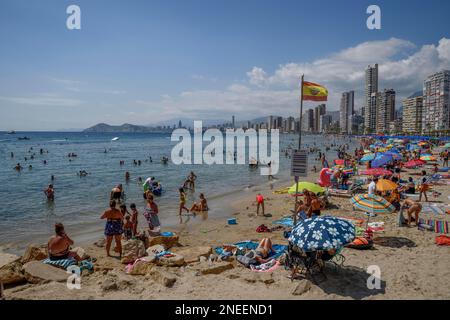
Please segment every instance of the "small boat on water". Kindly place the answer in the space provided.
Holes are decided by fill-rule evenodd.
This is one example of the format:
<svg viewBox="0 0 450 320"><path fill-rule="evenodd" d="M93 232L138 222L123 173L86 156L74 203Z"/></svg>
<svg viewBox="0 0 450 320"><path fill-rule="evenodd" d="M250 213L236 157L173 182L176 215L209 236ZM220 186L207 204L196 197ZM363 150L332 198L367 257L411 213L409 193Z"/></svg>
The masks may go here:
<svg viewBox="0 0 450 320"><path fill-rule="evenodd" d="M8 134L15 134L17 133L13 130L7 133Z"/></svg>
<svg viewBox="0 0 450 320"><path fill-rule="evenodd" d="M18 140L30 140L30 138L25 136L23 137L19 137Z"/></svg>
<svg viewBox="0 0 450 320"><path fill-rule="evenodd" d="M111 139L111 141L115 141L119 140L119 137L115 137Z"/></svg>

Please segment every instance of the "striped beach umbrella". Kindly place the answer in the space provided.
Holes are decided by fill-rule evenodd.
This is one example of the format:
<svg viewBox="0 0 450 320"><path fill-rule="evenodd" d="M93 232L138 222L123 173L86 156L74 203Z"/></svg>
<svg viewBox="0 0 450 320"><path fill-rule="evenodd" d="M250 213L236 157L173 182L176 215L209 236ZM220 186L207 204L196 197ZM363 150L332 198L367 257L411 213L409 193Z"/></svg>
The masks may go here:
<svg viewBox="0 0 450 320"><path fill-rule="evenodd" d="M364 195L359 195L355 196L350 200L353 206L357 209L361 211L371 213L382 214L391 213L395 211L395 207L390 204L390 203L380 196L366 194Z"/></svg>

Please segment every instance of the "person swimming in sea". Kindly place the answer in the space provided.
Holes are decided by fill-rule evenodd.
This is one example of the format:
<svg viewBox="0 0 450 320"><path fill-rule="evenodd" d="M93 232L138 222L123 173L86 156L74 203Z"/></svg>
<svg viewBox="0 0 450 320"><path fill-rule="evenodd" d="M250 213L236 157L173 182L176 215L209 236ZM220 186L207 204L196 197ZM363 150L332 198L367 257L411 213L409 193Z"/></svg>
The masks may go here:
<svg viewBox="0 0 450 320"><path fill-rule="evenodd" d="M123 189L122 184L119 184L111 190L110 196L110 200L115 200L119 202L120 204L122 197L123 199Z"/></svg>
<svg viewBox="0 0 450 320"><path fill-rule="evenodd" d="M17 165L13 168L17 171L19 172L24 168L19 164L21 163L17 163Z"/></svg>

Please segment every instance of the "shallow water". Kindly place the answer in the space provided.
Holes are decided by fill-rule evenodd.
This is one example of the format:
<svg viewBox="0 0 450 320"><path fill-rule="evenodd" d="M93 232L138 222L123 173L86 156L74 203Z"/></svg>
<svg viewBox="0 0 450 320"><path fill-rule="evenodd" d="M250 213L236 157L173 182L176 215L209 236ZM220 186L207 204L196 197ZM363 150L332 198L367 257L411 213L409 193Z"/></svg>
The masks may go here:
<svg viewBox="0 0 450 320"><path fill-rule="evenodd" d="M250 170L247 165L176 165L169 161L166 166L159 161L162 156L170 156L173 147L177 142L170 141L170 134L104 133L30 132L21 132L14 135L0 133L0 171L2 208L0 210L0 245L26 242L52 234L54 222L63 222L68 230L82 233L104 225L99 217L108 204L110 189L119 183L123 183L127 205L135 201L141 213L144 205L142 194L142 187L137 180L139 176L145 179L150 176L155 176L163 186L164 194L156 199L160 209L160 219L163 225L178 223L178 188L191 170L198 174L196 193L188 193L188 207L203 192L211 204L216 204L222 208L211 208L209 216L218 215L226 204L219 201L231 192L243 192L249 186L258 185L267 182L267 176L261 176L259 170ZM289 179L290 160L280 152L278 179ZM315 142L319 147L334 142L321 136L304 136L302 144L312 146ZM280 135L280 151L297 144L297 135ZM53 183L55 190L55 203L48 203L43 191L49 183ZM19 173L12 169L18 162L25 168ZM85 169L90 175L80 178L76 173ZM333 147L328 154L329 160L337 157ZM127 184L124 177L126 171L130 171L131 179ZM133 165L133 159L143 161L140 166ZM71 159L66 155L73 152L78 156ZM17 140L23 136L31 137L30 140ZM111 138L118 136L120 140L112 142ZM125 160L125 165L119 166L119 160ZM39 148L49 151L41 155ZM314 162L315 155L311 155L310 162ZM56 176L54 181L49 180L51 175ZM140 216L141 227L145 219ZM344 140L333 139L339 144ZM35 159L29 159L34 152ZM30 163L34 168L28 170ZM14 159L9 155L14 152ZM148 161L151 155L153 162Z"/></svg>

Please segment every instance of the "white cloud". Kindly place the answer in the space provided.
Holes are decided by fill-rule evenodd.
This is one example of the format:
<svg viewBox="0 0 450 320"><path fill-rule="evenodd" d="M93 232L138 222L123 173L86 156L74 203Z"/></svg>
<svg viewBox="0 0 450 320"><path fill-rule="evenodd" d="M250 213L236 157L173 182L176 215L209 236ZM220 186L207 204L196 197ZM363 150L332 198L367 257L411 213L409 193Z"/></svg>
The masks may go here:
<svg viewBox="0 0 450 320"><path fill-rule="evenodd" d="M217 118L235 114L242 118L254 118L259 116L272 114L289 115L297 115L299 103L299 77L304 72L306 80L317 82L327 87L329 92L329 100L327 104L331 110L337 110L342 92L354 89L356 96L356 108L362 107L364 87L365 69L369 64L379 63L379 90L386 88L394 88L397 92L397 105L399 106L402 99L415 92L422 89L423 80L429 75L444 69L450 69L450 39L442 38L437 45L431 44L418 47L410 41L394 38L386 40L365 42L311 62L291 62L279 65L272 74L268 74L263 68L256 66L246 73L248 79L242 83L233 83L223 90L205 90L185 91L176 96L156 102L146 102L147 105L159 110L158 114L163 118L187 116L203 118Z"/></svg>
<svg viewBox="0 0 450 320"><path fill-rule="evenodd" d="M42 94L42 95L31 97L14 97L0 96L0 100L8 101L12 103L29 105L40 106L52 106L69 107L73 107L78 106L83 103L81 100L61 97L57 97L56 95L50 94Z"/></svg>

